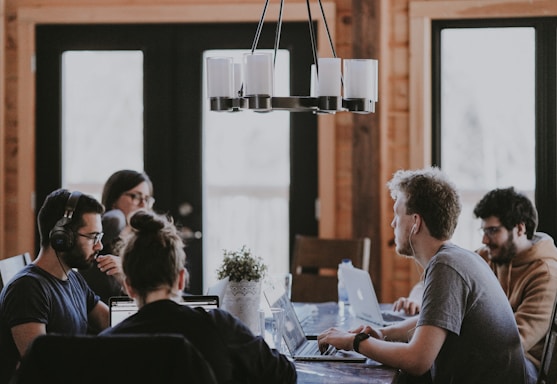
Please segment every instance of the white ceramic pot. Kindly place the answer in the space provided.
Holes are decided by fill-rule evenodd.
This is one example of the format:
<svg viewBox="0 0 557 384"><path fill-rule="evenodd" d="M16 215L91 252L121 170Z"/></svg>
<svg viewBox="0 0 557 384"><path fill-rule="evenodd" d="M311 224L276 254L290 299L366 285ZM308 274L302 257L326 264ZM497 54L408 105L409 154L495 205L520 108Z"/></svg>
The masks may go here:
<svg viewBox="0 0 557 384"><path fill-rule="evenodd" d="M259 334L259 327L258 310L260 305L261 289L261 281L251 281L243 280L239 282L231 281L230 280L226 289L222 305L223 309L231 313L249 327L254 334Z"/></svg>

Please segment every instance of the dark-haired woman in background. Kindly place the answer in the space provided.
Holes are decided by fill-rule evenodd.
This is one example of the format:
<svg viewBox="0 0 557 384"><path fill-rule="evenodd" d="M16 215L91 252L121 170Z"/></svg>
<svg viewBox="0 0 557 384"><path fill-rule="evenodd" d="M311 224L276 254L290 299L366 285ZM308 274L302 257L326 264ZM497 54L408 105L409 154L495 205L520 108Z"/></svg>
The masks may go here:
<svg viewBox="0 0 557 384"><path fill-rule="evenodd" d="M104 235L102 240L103 249L99 254L96 265L86 270L79 270L95 293L99 295L102 301L108 304L110 297L125 295L121 279L121 263L118 250L123 238L131 231L128 222L129 215L140 209L151 209L154 203L152 182L146 173L132 170L121 170L112 174L105 183L102 194L102 202L106 211L102 218L102 222Z"/></svg>
<svg viewBox="0 0 557 384"><path fill-rule="evenodd" d="M213 369L219 383L279 383L284 384L295 383L297 375L294 364L285 356L267 346L263 338L253 335L246 326L226 311L218 309L206 311L202 308L193 308L179 304L188 276L185 268L186 256L183 243L173 223L165 217L149 211L140 210L132 214L130 222L133 232L124 242L121 252L123 270L125 277L124 283L129 295L138 303L139 311L110 329L103 331L101 335L140 333L165 333L182 334L196 347Z"/></svg>

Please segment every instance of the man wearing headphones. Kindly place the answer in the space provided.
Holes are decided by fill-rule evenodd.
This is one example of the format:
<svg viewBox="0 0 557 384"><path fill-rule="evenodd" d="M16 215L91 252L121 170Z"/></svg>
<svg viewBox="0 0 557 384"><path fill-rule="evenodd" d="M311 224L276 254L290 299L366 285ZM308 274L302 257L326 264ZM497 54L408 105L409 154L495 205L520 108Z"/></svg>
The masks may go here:
<svg viewBox="0 0 557 384"><path fill-rule="evenodd" d="M21 357L35 338L46 333L60 333L74 335L87 333L88 329L101 330L108 327L108 308L89 287L81 275L73 270L90 266L101 249L102 230L101 217L104 207L92 197L76 192L71 193L63 188L51 193L46 199L38 214L38 222L41 246L36 260L22 269L0 292L0 384L8 382L15 371Z"/></svg>

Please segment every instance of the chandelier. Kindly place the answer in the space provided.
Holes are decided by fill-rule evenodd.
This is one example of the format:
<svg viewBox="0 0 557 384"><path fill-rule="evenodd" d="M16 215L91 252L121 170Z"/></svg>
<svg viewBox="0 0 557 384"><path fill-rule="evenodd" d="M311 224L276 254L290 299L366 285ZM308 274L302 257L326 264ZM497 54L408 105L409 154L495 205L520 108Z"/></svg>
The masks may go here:
<svg viewBox="0 0 557 384"><path fill-rule="evenodd" d="M321 0L318 2L332 53L332 57L318 59L316 37L309 1L306 0L310 37L314 62L311 69L310 96L294 96L280 97L274 96L274 68L281 35L284 0L280 1L279 13L274 42L274 54L257 51L257 46L262 29L269 1L266 0L250 52L243 55L243 63L235 63L232 57L210 57L206 58L207 70L207 91L211 111L225 111L232 112L244 110L251 110L261 112L268 112L276 110L295 112L331 113L343 111L365 114L375 112L375 104L378 100L377 79L378 61L371 59L337 59Z"/></svg>

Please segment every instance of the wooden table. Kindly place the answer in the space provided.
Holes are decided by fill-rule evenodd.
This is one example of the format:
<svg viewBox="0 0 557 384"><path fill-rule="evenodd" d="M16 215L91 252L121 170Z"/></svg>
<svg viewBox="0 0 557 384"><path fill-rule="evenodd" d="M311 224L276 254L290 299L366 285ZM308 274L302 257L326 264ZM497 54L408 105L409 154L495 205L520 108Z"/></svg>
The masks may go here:
<svg viewBox="0 0 557 384"><path fill-rule="evenodd" d="M365 363L321 362L295 361L299 384L334 384L357 383L380 384L392 384L396 377L397 370L379 363L368 358ZM313 304L299 303L294 304L296 311L306 334L311 337L330 327L334 326L348 330L363 323L354 317L347 308L341 307L336 303L331 302Z"/></svg>
<svg viewBox="0 0 557 384"><path fill-rule="evenodd" d="M369 359L367 363L319 362L305 362L299 361L295 362L298 375L298 384L341 384L350 383L383 384L390 384L394 382L397 370L380 364Z"/></svg>

